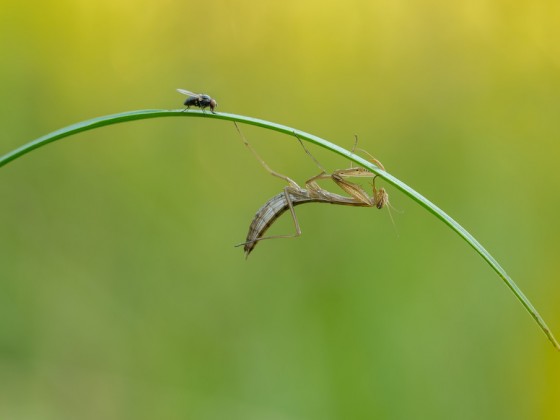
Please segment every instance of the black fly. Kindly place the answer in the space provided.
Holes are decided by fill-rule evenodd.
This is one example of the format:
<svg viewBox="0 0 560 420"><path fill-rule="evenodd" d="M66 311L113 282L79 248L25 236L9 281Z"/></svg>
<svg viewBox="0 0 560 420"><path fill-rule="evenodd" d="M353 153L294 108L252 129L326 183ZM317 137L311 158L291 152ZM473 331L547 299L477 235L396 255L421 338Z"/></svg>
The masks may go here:
<svg viewBox="0 0 560 420"><path fill-rule="evenodd" d="M214 110L218 105L216 101L207 94L198 94L182 89L177 89L178 92L188 96L184 103L188 110L191 106L199 107L204 111L205 108L210 107L212 113L216 113Z"/></svg>

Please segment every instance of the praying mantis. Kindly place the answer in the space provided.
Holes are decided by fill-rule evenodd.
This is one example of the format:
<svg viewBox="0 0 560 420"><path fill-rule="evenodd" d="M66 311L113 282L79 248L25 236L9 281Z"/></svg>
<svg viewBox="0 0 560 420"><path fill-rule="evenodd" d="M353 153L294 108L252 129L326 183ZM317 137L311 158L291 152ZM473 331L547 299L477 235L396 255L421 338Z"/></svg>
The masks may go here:
<svg viewBox="0 0 560 420"><path fill-rule="evenodd" d="M384 188L377 189L375 185L375 174L362 167L353 167L346 169L336 170L329 174L324 170L307 149L299 137L294 134L306 152L315 162L321 168L322 172L306 181L305 188L300 187L297 183L290 178L271 169L252 147L239 129L238 124L234 123L245 145L270 174L284 180L288 183L282 192L269 199L256 213L250 225L246 241L235 246L244 246L245 255L246 259L259 242L266 239L287 238L298 237L302 234L295 212L294 207L302 204L315 202L360 207L376 207L380 209L389 204L388 195ZM270 226L288 209L291 214L296 232L290 235L263 236ZM345 196L328 191L319 186L317 180L330 179L350 196ZM359 185L349 182L345 178L373 178L373 192L371 196ZM383 164L369 155L375 164L384 170ZM352 151L356 149L356 142Z"/></svg>

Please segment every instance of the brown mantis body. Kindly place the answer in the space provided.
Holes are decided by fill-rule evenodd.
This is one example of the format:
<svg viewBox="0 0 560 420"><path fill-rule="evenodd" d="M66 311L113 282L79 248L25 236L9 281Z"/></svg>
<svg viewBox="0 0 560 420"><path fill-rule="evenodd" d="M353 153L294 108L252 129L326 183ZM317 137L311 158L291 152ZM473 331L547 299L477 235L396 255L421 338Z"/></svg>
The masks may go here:
<svg viewBox="0 0 560 420"><path fill-rule="evenodd" d="M346 180L345 178L356 177L362 177L375 179L376 175L364 168L359 167L340 170L337 170L330 174L323 171L305 182L305 188L301 188L297 183L288 177L271 170L268 166L252 148L242 134L236 124L236 127L240 133L246 145L269 173L286 181L288 184L283 191L270 199L257 211L250 225L246 241L238 246L243 245L246 258L250 254L258 242L267 239L296 237L302 234L294 209L297 205L314 202L362 207L376 207L380 209L388 204L388 195L383 188L377 189L374 183L372 196L366 193L362 187ZM263 236L270 226L287 210L290 210L296 231L293 235ZM330 179L350 196L345 196L330 192L319 186L317 180ZM298 139L307 153L314 159L298 137ZM376 164L384 169L380 162L374 159Z"/></svg>

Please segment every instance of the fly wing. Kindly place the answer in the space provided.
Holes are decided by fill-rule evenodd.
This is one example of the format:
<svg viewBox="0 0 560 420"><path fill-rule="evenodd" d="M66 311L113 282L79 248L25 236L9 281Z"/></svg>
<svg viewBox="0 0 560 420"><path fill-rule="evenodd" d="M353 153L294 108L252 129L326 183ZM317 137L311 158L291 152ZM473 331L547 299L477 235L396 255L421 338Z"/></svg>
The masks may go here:
<svg viewBox="0 0 560 420"><path fill-rule="evenodd" d="M187 90L181 89L177 89L178 92L187 96L197 97L201 95L199 94L197 94Z"/></svg>

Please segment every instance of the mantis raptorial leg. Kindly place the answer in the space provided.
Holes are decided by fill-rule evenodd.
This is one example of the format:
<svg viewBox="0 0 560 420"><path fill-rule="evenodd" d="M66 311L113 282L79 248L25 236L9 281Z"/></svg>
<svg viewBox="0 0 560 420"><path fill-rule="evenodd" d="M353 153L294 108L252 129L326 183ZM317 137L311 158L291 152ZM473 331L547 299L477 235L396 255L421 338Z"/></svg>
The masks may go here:
<svg viewBox="0 0 560 420"><path fill-rule="evenodd" d="M388 203L388 196L383 188L377 189L373 185L373 197L366 193L361 186L350 182L345 179L351 177L366 177L375 179L376 175L362 167L337 170L330 174L325 171L303 144L295 132L294 134L306 152L318 166L322 169L321 173L307 180L303 189L290 178L271 169L252 147L244 136L236 123L234 123L246 146L269 173L286 181L289 185L284 188L283 193L278 194L266 202L257 212L250 226L246 241L236 246L244 245L246 258L259 241L267 239L296 237L301 235L301 230L294 209L296 205L312 202L318 202L343 205L365 207L376 207L380 209ZM263 236L267 229L289 208L297 232L292 235ZM324 179L330 179L351 196L350 197L332 193L320 187L316 181Z"/></svg>
<svg viewBox="0 0 560 420"><path fill-rule="evenodd" d="M375 181L377 175L364 168L360 167L355 168L351 165L350 169L337 170L328 175L319 163L309 151L294 131L294 135L298 140L301 146L323 172L307 181L305 184L308 189L312 182L316 189L321 189L314 181L321 179L330 179L346 192L356 199L360 200L365 204L375 205L379 210L389 203L388 196L383 188L378 190L375 186ZM344 180L344 178L361 178L359 177L372 178L373 196L372 198L358 185ZM381 162L375 158L368 152L362 149L356 148L359 136L355 135L355 141L352 150L352 155L357 150L362 152L367 155L374 164L385 171L385 169Z"/></svg>

